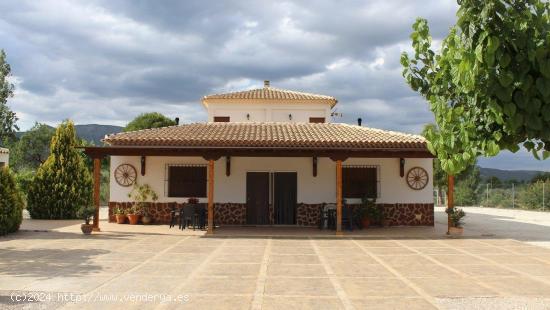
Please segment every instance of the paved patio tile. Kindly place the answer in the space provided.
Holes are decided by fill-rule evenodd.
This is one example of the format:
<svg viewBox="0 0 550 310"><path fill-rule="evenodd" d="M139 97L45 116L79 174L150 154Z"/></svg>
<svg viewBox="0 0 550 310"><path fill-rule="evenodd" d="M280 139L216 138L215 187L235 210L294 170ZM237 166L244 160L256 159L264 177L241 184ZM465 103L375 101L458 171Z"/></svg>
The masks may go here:
<svg viewBox="0 0 550 310"><path fill-rule="evenodd" d="M213 258L211 262L214 263L259 263L262 261L263 255L255 254L256 255L242 254L220 254L222 255L217 255Z"/></svg>
<svg viewBox="0 0 550 310"><path fill-rule="evenodd" d="M242 254L259 255L263 255L264 251L265 251L265 247L259 247L239 246L222 246L220 250L220 254Z"/></svg>
<svg viewBox="0 0 550 310"><path fill-rule="evenodd" d="M400 245L396 242L392 240L371 240L357 239L355 241L364 247L399 247Z"/></svg>
<svg viewBox="0 0 550 310"><path fill-rule="evenodd" d="M437 297L461 297L484 296L495 296L499 295L498 291L491 290L475 283L472 280L461 278L452 274L442 274L436 278L412 278L410 280L430 295Z"/></svg>
<svg viewBox="0 0 550 310"><path fill-rule="evenodd" d="M416 247L418 248L414 248L414 249L423 254L461 254L461 252L455 249L446 247L426 247L420 248L422 247Z"/></svg>
<svg viewBox="0 0 550 310"><path fill-rule="evenodd" d="M505 252L501 252L497 254L481 254L481 256L495 262L502 264L508 265L527 264L540 264L541 262L535 259L530 256L522 255L512 254Z"/></svg>
<svg viewBox="0 0 550 310"><path fill-rule="evenodd" d="M256 287L256 279L236 277L211 277L205 278L202 277L193 279L190 283L185 284L177 293L180 294L187 294L191 296L196 293L199 294L203 293L214 294L239 294L250 295L254 294Z"/></svg>
<svg viewBox="0 0 550 310"><path fill-rule="evenodd" d="M437 260L442 263L450 265L473 265L478 264L484 262L477 258L470 255L462 254L435 254L429 256Z"/></svg>
<svg viewBox="0 0 550 310"><path fill-rule="evenodd" d="M331 298L321 297L310 298L302 297L290 297L286 296L282 297L265 296L264 301L262 305L262 309L268 310L272 309L274 310L287 309L308 309L312 310L323 309L329 310L336 309L344 309L343 305L338 298L330 297Z"/></svg>
<svg viewBox="0 0 550 310"><path fill-rule="evenodd" d="M420 255L414 254L411 255L406 255L386 256L383 258L384 262L391 266L416 265L421 265L432 264L432 262L428 259Z"/></svg>
<svg viewBox="0 0 550 310"><path fill-rule="evenodd" d="M415 254L415 252L403 247L371 247L367 248L368 251L369 252L376 255L384 255L382 256L390 255L394 256L395 255L408 255Z"/></svg>
<svg viewBox="0 0 550 310"><path fill-rule="evenodd" d="M179 263L199 263L203 261L208 255L207 253L163 253L163 254L155 257L150 260L158 262Z"/></svg>
<svg viewBox="0 0 550 310"><path fill-rule="evenodd" d="M314 249L310 246L304 245L306 246L272 246L270 252L273 254L315 254Z"/></svg>
<svg viewBox="0 0 550 310"><path fill-rule="evenodd" d="M183 303L175 303L164 306L163 309L196 309L215 310L219 309L238 310L250 309L250 305L252 302L252 296L224 296L222 295L210 296L190 295L188 301Z"/></svg>
<svg viewBox="0 0 550 310"><path fill-rule="evenodd" d="M355 263L355 262L367 264L377 264L376 260L370 256L367 255L362 251L358 249L356 253L351 255L342 254L336 253L328 253L322 254L329 263L342 263L340 262L349 263Z"/></svg>
<svg viewBox="0 0 550 310"><path fill-rule="evenodd" d="M285 264L320 264L320 261L317 255L298 255L291 254L287 255L271 255L270 258L270 262L274 263Z"/></svg>
<svg viewBox="0 0 550 310"><path fill-rule="evenodd" d="M451 267L463 273L472 277L495 276L514 276L518 274L505 268L504 268L481 261L482 264L470 265L462 265L458 264Z"/></svg>
<svg viewBox="0 0 550 310"><path fill-rule="evenodd" d="M298 264L294 265L290 264L272 264L274 263L268 265L267 271L267 275L271 277L328 277L324 267L322 265L306 264Z"/></svg>
<svg viewBox="0 0 550 310"><path fill-rule="evenodd" d="M270 295L307 296L335 296L336 294L332 285L328 278L280 278L268 277L266 281L265 294Z"/></svg>
<svg viewBox="0 0 550 310"><path fill-rule="evenodd" d="M133 270L132 273L144 275L147 275L163 277L187 277L191 272L197 268L198 264L186 263L173 263L159 262L149 261Z"/></svg>
<svg viewBox="0 0 550 310"><path fill-rule="evenodd" d="M353 299L352 302L356 309L383 310L392 309L399 310L403 309L412 310L437 309L437 308L422 298L409 297L405 297L397 298L391 297L389 298L381 298L359 299Z"/></svg>
<svg viewBox="0 0 550 310"><path fill-rule="evenodd" d="M519 276L513 277L491 277L479 278L479 280L490 285L494 287L504 294L516 296L537 296L550 297L550 285L531 279Z"/></svg>
<svg viewBox="0 0 550 310"><path fill-rule="evenodd" d="M110 275L106 276L78 276L74 277L64 276L58 276L47 279L38 280L24 287L24 290L31 291L56 292L65 292L86 293L92 290L113 278L115 275Z"/></svg>
<svg viewBox="0 0 550 310"><path fill-rule="evenodd" d="M352 277L391 277L392 275L386 268L379 264L368 264L361 262L347 261L349 262L329 262L335 275L339 276Z"/></svg>
<svg viewBox="0 0 550 310"><path fill-rule="evenodd" d="M387 297L406 297L419 296L416 292L400 280L395 278L347 278L341 283L344 290L350 298L380 297L382 296Z"/></svg>
<svg viewBox="0 0 550 310"><path fill-rule="evenodd" d="M449 270L441 266L434 263L429 263L422 265L408 265L392 266L395 270L405 277L409 278L414 277L437 277L443 274L449 273Z"/></svg>
<svg viewBox="0 0 550 310"><path fill-rule="evenodd" d="M231 263L216 264L210 263L198 273L198 277L207 276L236 276L249 277L253 276L255 277L259 274L260 264L256 264L240 263L239 264Z"/></svg>
<svg viewBox="0 0 550 310"><path fill-rule="evenodd" d="M176 246L168 250L167 253L190 253L194 254L199 253L210 253L217 249L217 247L205 246L194 246L183 243L181 244Z"/></svg>
<svg viewBox="0 0 550 310"><path fill-rule="evenodd" d="M516 265L512 265L508 266L508 267L518 271L526 273L532 276L543 277L550 277L550 265L536 264L514 264Z"/></svg>

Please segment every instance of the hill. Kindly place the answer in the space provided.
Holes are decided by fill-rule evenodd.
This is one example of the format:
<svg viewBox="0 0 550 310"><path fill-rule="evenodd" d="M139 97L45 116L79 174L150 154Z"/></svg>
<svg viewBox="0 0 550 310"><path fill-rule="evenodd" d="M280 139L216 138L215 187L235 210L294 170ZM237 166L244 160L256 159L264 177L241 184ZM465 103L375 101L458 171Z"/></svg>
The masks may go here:
<svg viewBox="0 0 550 310"><path fill-rule="evenodd" d="M114 133L118 133L122 131L123 127L119 126L110 125L90 124L84 124L80 125L75 125L76 132L78 137L87 141L92 142L96 145L102 145L101 139L103 139L105 135ZM15 134L19 138L26 132L19 132Z"/></svg>
<svg viewBox="0 0 550 310"><path fill-rule="evenodd" d="M480 171L480 175L482 179L487 179L494 176L498 178L502 181L512 180L521 181L529 181L535 176L539 174L544 173L543 171L529 170L504 170L491 168L487 168L479 167Z"/></svg>

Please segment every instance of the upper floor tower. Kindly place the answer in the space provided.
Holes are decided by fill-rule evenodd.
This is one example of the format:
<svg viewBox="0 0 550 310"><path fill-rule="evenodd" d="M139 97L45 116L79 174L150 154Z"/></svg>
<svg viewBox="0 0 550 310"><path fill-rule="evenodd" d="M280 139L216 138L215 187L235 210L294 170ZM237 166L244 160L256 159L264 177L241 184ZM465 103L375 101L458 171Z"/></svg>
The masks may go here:
<svg viewBox="0 0 550 310"><path fill-rule="evenodd" d="M331 110L336 105L337 101L334 97L322 95L280 89L271 87L269 81L264 81L264 87L262 88L244 91L210 95L203 97L202 102L207 109L209 122L312 122L323 123L330 122Z"/></svg>

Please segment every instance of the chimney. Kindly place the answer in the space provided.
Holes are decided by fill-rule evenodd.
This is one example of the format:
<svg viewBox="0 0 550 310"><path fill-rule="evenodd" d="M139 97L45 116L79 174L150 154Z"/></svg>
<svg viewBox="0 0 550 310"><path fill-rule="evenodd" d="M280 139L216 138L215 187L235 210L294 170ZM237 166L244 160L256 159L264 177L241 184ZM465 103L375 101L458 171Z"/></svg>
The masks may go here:
<svg viewBox="0 0 550 310"><path fill-rule="evenodd" d="M179 125L179 117L176 117L175 120L176 125Z"/></svg>
<svg viewBox="0 0 550 310"><path fill-rule="evenodd" d="M362 124L362 118L358 118L357 121L358 126L361 126Z"/></svg>
<svg viewBox="0 0 550 310"><path fill-rule="evenodd" d="M266 88L270 87L270 81L268 80L264 80L264 87Z"/></svg>

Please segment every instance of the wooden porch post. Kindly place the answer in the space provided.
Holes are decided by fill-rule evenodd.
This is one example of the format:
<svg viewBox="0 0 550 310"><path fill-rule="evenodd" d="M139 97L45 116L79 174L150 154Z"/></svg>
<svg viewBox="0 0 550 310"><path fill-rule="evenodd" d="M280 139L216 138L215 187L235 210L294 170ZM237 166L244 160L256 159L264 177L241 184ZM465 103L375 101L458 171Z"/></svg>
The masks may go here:
<svg viewBox="0 0 550 310"><path fill-rule="evenodd" d="M208 165L208 194L207 192L208 200L208 225L207 234L211 235L212 234L214 233L214 160L210 159L209 158Z"/></svg>
<svg viewBox="0 0 550 310"><path fill-rule="evenodd" d="M452 175L448 175L448 190L447 209L451 211L454 207L454 176ZM450 214L448 214L448 229L447 234L450 234L450 227L452 226Z"/></svg>
<svg viewBox="0 0 550 310"><path fill-rule="evenodd" d="M93 159L93 200L95 208L95 212L93 220L93 231L100 231L99 224L100 197L100 184L101 162L101 158L95 156Z"/></svg>
<svg viewBox="0 0 550 310"><path fill-rule="evenodd" d="M342 228L342 172L342 160L337 160L336 163L336 201L337 199L336 206L336 214L337 218L336 227L336 235L343 235Z"/></svg>

